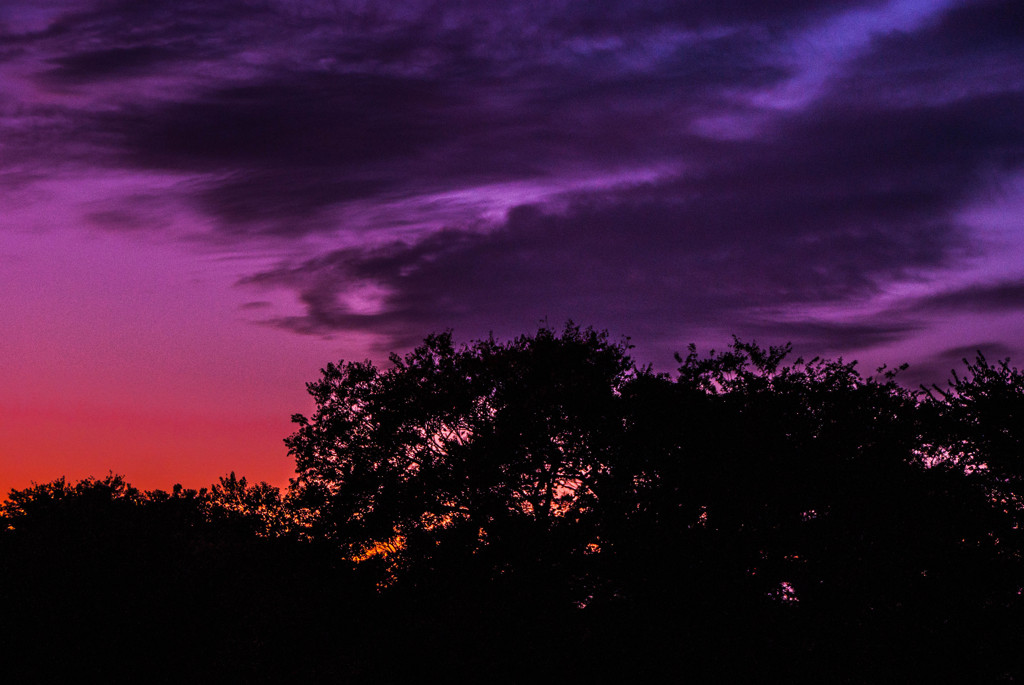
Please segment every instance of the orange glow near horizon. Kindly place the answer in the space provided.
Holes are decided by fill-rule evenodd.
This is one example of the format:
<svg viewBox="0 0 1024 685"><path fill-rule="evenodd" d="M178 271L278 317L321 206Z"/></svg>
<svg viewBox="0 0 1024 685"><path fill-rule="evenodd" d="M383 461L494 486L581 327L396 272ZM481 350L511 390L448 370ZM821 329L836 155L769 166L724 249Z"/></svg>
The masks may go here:
<svg viewBox="0 0 1024 685"><path fill-rule="evenodd" d="M0 475L0 499L5 499L11 489L21 489L65 476L72 483L90 476L101 478L109 472L123 475L130 484L143 490L170 489L176 482L192 488L207 487L232 470L254 482L262 480L284 488L294 469L282 441L292 430L289 418L191 414L175 415L165 412L110 408L0 405L3 420L0 424L0 456L4 465Z"/></svg>

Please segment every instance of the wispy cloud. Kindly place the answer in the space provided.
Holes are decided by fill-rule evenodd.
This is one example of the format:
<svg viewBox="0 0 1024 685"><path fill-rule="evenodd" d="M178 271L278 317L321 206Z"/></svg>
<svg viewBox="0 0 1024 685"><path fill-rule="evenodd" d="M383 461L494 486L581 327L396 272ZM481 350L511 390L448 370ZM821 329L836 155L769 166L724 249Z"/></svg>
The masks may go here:
<svg viewBox="0 0 1024 685"><path fill-rule="evenodd" d="M280 263L242 280L247 286L291 290L301 308L271 316L276 325L302 333L372 332L391 345L431 328L457 325L486 330L496 317L515 321L570 317L652 335L678 323L807 337L828 348L886 344L919 334L935 314L976 307L1005 311L1022 306L1020 283L970 287L906 303L869 325L842 317L843 308L868 301L896 282L935 279L978 255L973 233L956 219L957 211L1024 166L1024 19L1015 0L714 2L486 3L239 2L91 2L9 5L0 18L0 76L14 85L0 100L0 174L25 184L50 174L124 173L161 179L150 195L165 214L190 211L204 218L207 236L237 246L270 239L282 246ZM83 228L164 230L128 198L102 206L81 205ZM835 321L799 316L803 308L835 307ZM773 322L763 315L770 307L785 314Z"/></svg>

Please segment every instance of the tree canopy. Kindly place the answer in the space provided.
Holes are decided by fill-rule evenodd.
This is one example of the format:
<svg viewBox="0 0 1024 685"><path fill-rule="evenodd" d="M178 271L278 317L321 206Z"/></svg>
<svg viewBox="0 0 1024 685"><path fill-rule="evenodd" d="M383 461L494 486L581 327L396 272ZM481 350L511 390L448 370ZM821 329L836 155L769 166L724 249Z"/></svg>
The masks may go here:
<svg viewBox="0 0 1024 685"><path fill-rule="evenodd" d="M529 538L538 544L589 515L616 456L615 446L623 431L622 393L630 383L649 372L638 369L627 354L627 344L610 342L607 335L569 325L560 335L548 329L504 343L489 339L456 348L450 333L431 336L406 357L392 356L392 367L384 372L369 363L330 364L309 388L318 405L313 417L295 416L299 429L286 442L297 463L297 487L332 534L358 556L388 541L400 540L402 548L424 552L444 536L451 545L456 538L467 552L523 545Z"/></svg>
<svg viewBox="0 0 1024 685"><path fill-rule="evenodd" d="M864 377L852 361L793 358L791 346L765 347L735 339L725 351L679 355L676 374L657 373L631 359L629 342L571 324L503 341L491 338L458 345L450 332L436 334L383 370L368 361L330 364L307 387L317 406L285 441L297 471L288 492L230 474L208 489L140 492L117 476L71 484L60 480L11 493L0 509L0 581L13 643L26 655L51 626L42 616L64 615L65 627L56 634L83 655L103 641L121 639L149 661L169 658L128 627L146 623L147 606L173 618L157 632L169 645L200 652L207 643L232 656L226 661L209 653L196 668L240 670L250 680L396 679L400 672L382 666L397 649L461 682L491 668L510 682L563 668L567 655L581 655L573 667L578 679L678 677L724 681L774 676L792 682L933 681L966 668L978 682L1024 676L1015 657L1024 635L1021 520L1024 376L1006 360L992 364L980 354L942 388L914 391L899 384L899 368ZM232 629L189 631L192 620ZM88 638L88 621L107 627Z"/></svg>

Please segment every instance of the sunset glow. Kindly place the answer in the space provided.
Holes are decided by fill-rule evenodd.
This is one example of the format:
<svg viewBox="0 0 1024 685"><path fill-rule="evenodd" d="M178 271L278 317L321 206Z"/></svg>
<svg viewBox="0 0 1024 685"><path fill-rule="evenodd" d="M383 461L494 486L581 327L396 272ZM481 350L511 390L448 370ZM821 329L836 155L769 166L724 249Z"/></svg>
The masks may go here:
<svg viewBox="0 0 1024 685"><path fill-rule="evenodd" d="M861 359L863 371L909 361L906 384L942 382L965 355L1024 358L1024 9L1018 0L802 0L788 3L718 2L509 3L246 1L7 0L0 8L0 406L0 493L56 478L121 473L138 488L201 487L230 471L283 486L294 468L281 441L293 430L288 417L311 408L304 386L330 361L373 359L408 350L430 332L452 328L459 340L509 336L570 320L633 338L637 360L668 372L688 343L722 349L734 335L772 345L792 340L797 353Z"/></svg>

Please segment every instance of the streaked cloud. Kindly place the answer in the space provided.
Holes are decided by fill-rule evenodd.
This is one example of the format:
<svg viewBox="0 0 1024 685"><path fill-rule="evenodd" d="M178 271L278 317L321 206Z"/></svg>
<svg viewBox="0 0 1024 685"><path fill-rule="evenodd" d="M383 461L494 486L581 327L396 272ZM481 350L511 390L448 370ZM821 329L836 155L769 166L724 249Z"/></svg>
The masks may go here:
<svg viewBox="0 0 1024 685"><path fill-rule="evenodd" d="M293 332L371 334L382 348L404 344L429 329L454 326L478 333L513 322L571 318L663 341L698 330L802 338L825 349L863 349L909 341L942 324L941 316L960 311L1014 311L1022 306L1019 282L985 283L983 227L957 218L1024 168L1024 19L1017 1L861 0L754 2L443 3L289 2L83 2L12 3L0 15L0 76L13 86L0 98L1 176L6 187L30 187L41 179L130 175L136 180L124 196L74 202L82 230L173 233L168 227L192 221L187 240L277 255L239 280L247 289L293 293L295 308L261 307L268 323ZM886 294L908 283L928 284L930 295L892 303Z"/></svg>

